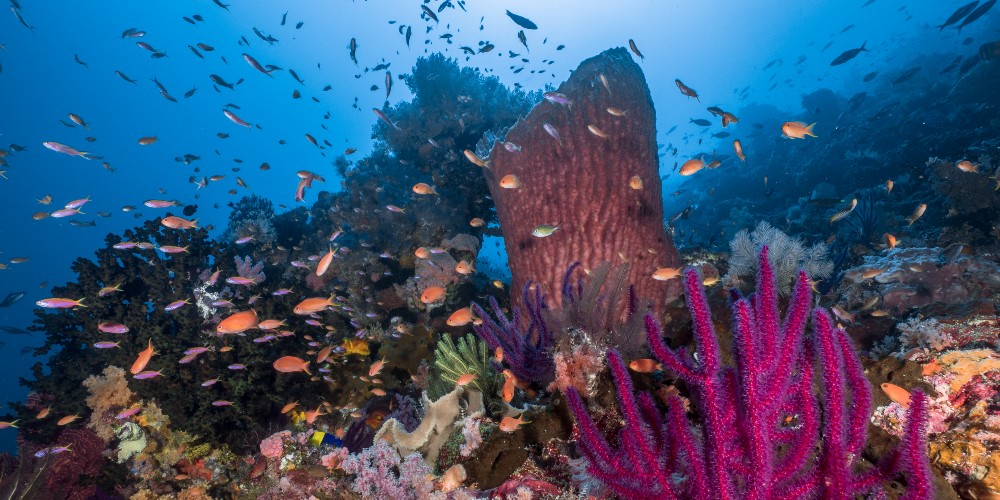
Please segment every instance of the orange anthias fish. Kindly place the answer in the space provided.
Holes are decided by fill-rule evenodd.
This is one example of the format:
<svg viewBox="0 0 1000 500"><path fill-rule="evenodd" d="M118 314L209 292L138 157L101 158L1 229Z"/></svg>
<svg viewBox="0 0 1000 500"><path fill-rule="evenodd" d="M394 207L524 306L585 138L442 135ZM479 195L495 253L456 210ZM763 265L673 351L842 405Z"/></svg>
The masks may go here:
<svg viewBox="0 0 1000 500"><path fill-rule="evenodd" d="M429 184L421 182L416 184L412 187L412 191L417 194L424 195L436 195L438 194L433 186L430 186Z"/></svg>
<svg viewBox="0 0 1000 500"><path fill-rule="evenodd" d="M504 417L501 421L498 427L501 431L509 433L517 431L521 426L531 422L523 420L523 414L517 418L509 417Z"/></svg>
<svg viewBox="0 0 1000 500"><path fill-rule="evenodd" d="M468 323L472 322L473 318L472 312L470 307L466 307L457 310L450 315L446 321L446 325L455 327L467 325Z"/></svg>
<svg viewBox="0 0 1000 500"><path fill-rule="evenodd" d="M222 320L217 327L217 332L223 334L238 334L250 329L257 328L259 324L258 317L253 309L235 313Z"/></svg>
<svg viewBox="0 0 1000 500"><path fill-rule="evenodd" d="M192 221L176 216L168 216L161 219L161 224L166 227L174 229L197 229L197 219Z"/></svg>
<svg viewBox="0 0 1000 500"><path fill-rule="evenodd" d="M64 426L69 424L79 419L81 417L78 415L69 415L71 416L66 416L58 420L56 424L58 426Z"/></svg>
<svg viewBox="0 0 1000 500"><path fill-rule="evenodd" d="M308 315L322 311L334 305L333 300L333 296L327 298L318 297L305 299L294 307L293 312L298 315Z"/></svg>
<svg viewBox="0 0 1000 500"><path fill-rule="evenodd" d="M510 189L516 189L521 187L522 183L518 176L512 174L508 174L501 178L498 183L501 188Z"/></svg>
<svg viewBox="0 0 1000 500"><path fill-rule="evenodd" d="M926 204L920 204L915 210L912 216L906 219L908 222L908 226L912 224L923 215L926 210L927 206Z"/></svg>
<svg viewBox="0 0 1000 500"><path fill-rule="evenodd" d="M298 401L294 401L285 405L280 411L281 414L285 414L297 407L300 403Z"/></svg>
<svg viewBox="0 0 1000 500"><path fill-rule="evenodd" d="M148 341L148 347L144 350L140 352L136 360L130 369L130 373L134 375L143 371L149 362L152 356L155 354L153 344L152 346L151 337Z"/></svg>
<svg viewBox="0 0 1000 500"><path fill-rule="evenodd" d="M460 386L464 386L470 383L476 379L476 374L472 373L467 373L462 375L456 379L456 384Z"/></svg>
<svg viewBox="0 0 1000 500"><path fill-rule="evenodd" d="M460 274L468 275L474 272L474 268L469 262L465 260L461 260L455 267L455 271Z"/></svg>
<svg viewBox="0 0 1000 500"><path fill-rule="evenodd" d="M384 358L381 360L379 360L373 363L370 368L368 373L369 377L373 377L379 374L385 365L385 360Z"/></svg>
<svg viewBox="0 0 1000 500"><path fill-rule="evenodd" d="M320 350L317 354L316 362L317 364L322 363L328 359L334 347L333 345L328 345Z"/></svg>
<svg viewBox="0 0 1000 500"><path fill-rule="evenodd" d="M910 392L897 385L889 383L881 383L881 388L886 395L893 401L905 408L909 408L910 396Z"/></svg>
<svg viewBox="0 0 1000 500"><path fill-rule="evenodd" d="M325 415L325 413L322 413L322 404L320 404L315 411L308 411L304 412L304 419L307 424L312 425L319 416Z"/></svg>
<svg viewBox="0 0 1000 500"><path fill-rule="evenodd" d="M743 151L742 145L740 139L736 139L733 141L734 151L736 155L742 162L746 162L746 157Z"/></svg>
<svg viewBox="0 0 1000 500"><path fill-rule="evenodd" d="M328 252L321 258L318 264L315 272L317 276L322 276L328 269L331 263L334 256L334 252L331 245Z"/></svg>
<svg viewBox="0 0 1000 500"><path fill-rule="evenodd" d="M429 304L441 301L446 297L446 291L443 287L437 286L431 286L424 290L421 295L421 302L425 304Z"/></svg>
<svg viewBox="0 0 1000 500"><path fill-rule="evenodd" d="M785 122L781 128L784 137L792 139L804 139L806 135L813 137L817 137L813 132L813 127L817 124L815 123L807 125L803 122Z"/></svg>
<svg viewBox="0 0 1000 500"><path fill-rule="evenodd" d="M638 373L650 373L662 370L662 365L653 359L647 358L640 359L634 360L629 363L630 369Z"/></svg>
<svg viewBox="0 0 1000 500"><path fill-rule="evenodd" d="M681 276L681 272L680 268L658 268L653 274L652 276L654 280L663 281L667 281Z"/></svg>
<svg viewBox="0 0 1000 500"><path fill-rule="evenodd" d="M679 174L683 176L687 176L692 175L698 171L706 167L707 165L703 158L692 159L687 161L682 165L680 169Z"/></svg>
<svg viewBox="0 0 1000 500"><path fill-rule="evenodd" d="M287 373L304 372L309 375L311 375L308 369L309 361L293 356L285 356L278 359L273 363L273 367L280 372Z"/></svg>

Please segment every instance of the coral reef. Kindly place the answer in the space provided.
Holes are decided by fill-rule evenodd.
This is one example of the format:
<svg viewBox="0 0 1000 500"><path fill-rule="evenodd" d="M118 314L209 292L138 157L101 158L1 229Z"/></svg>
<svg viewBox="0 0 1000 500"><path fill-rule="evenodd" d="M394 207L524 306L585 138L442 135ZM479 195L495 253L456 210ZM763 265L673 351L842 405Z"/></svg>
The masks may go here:
<svg viewBox="0 0 1000 500"><path fill-rule="evenodd" d="M402 458L387 442L379 440L375 445L359 454L350 456L343 461L342 468L347 472L356 476L351 485L352 490L365 498L420 499L445 498L443 493L434 493L434 484L426 479L431 470L418 453L411 453Z"/></svg>
<svg viewBox="0 0 1000 500"><path fill-rule="evenodd" d="M874 489L877 484L905 472L908 494L920 499L930 496L932 476L925 456L927 396L918 390L911 395L903 441L898 449L878 466L859 473L855 468L864 443L872 393L845 331L834 327L825 310L811 311L815 338L808 342L803 335L811 307L808 275L800 271L784 322L779 318L776 279L765 245L758 256L757 291L750 300L740 297L733 302L735 367L722 366L720 349L699 273L689 269L684 276L685 291L697 338L696 357L667 348L655 319L647 314L646 323L650 349L667 370L688 384L701 417L699 423L688 422L680 395L667 397L668 412L664 419L648 392L635 397L631 378L620 356L612 350L607 356L619 395L619 410L625 422L618 436L621 447L614 451L593 421L579 393L570 388L567 398L577 420L578 446L589 462L588 470L619 495L636 497L771 498L778 496L796 497L819 495L839 498ZM822 383L819 395L812 392L813 369L816 364ZM754 481L740 480L752 474Z"/></svg>
<svg viewBox="0 0 1000 500"><path fill-rule="evenodd" d="M670 236L664 233L654 110L642 71L624 48L616 48L582 62L558 90L573 107L547 101L539 102L523 120L509 129L502 141L515 146L509 149L497 141L487 145L490 151L485 175L496 205L513 278L514 291L530 279L536 281L546 293L555 293L553 305L560 305L559 286L562 280L561 271L577 259L590 269L602 261L624 259L630 263L628 278L642 298L655 299L657 307L678 297L680 284L653 280L651 276L657 268L678 266L680 259ZM562 228L547 238L534 237L533 230L544 223ZM506 190L498 182L507 175L516 175L522 187ZM614 117L605 110L611 105L627 110L627 116ZM633 175L641 178L642 190L628 187ZM600 82L602 77L609 83L606 91Z"/></svg>

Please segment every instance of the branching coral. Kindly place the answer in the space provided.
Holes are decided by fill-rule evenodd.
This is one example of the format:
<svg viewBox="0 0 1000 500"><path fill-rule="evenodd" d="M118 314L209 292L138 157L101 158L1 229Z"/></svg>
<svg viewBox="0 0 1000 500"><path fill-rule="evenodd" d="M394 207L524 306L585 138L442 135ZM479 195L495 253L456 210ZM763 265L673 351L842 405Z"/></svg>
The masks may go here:
<svg viewBox="0 0 1000 500"><path fill-rule="evenodd" d="M834 327L826 311L812 310L814 338L805 338L805 326L810 313L809 277L800 271L785 319L779 317L775 276L765 247L760 252L756 295L733 303L735 367L724 367L700 275L692 269L684 273L686 295L698 345L694 356L667 348L653 316L646 316L648 340L653 353L666 369L691 387L700 418L695 425L687 420L681 399L677 394L667 397L667 414L664 419L648 392L635 397L630 375L620 356L612 350L607 358L618 390L619 408L625 423L618 436L621 447L613 450L591 418L579 393L570 388L567 400L578 422L579 448L590 463L588 470L619 495L634 498L799 498L804 497L849 498L905 473L909 497L928 498L931 493L931 474L926 455L927 395L913 391L902 445L875 467L858 473L860 451L864 447L872 394L860 362L845 331ZM819 395L813 393L814 369L821 380Z"/></svg>
<svg viewBox="0 0 1000 500"><path fill-rule="evenodd" d="M434 484L426 478L433 472L418 453L411 453L402 459L398 453L384 441L377 441L375 445L356 455L349 455L343 462L341 467L355 478L351 486L352 490L365 498L406 499L423 499L445 497L443 493L434 494Z"/></svg>

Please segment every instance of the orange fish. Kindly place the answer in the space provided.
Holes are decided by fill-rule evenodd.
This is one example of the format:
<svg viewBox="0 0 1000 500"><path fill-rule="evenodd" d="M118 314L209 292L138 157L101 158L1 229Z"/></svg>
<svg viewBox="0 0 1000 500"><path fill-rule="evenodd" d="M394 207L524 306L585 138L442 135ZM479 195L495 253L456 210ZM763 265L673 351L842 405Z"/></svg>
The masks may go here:
<svg viewBox="0 0 1000 500"><path fill-rule="evenodd" d="M517 418L509 417L504 417L501 421L498 427L501 431L509 433L517 431L521 426L531 422L523 420L523 414Z"/></svg>
<svg viewBox="0 0 1000 500"><path fill-rule="evenodd" d="M280 412L281 414L285 414L287 413L298 406L298 401L294 401L287 404L283 407L282 408Z"/></svg>
<svg viewBox="0 0 1000 500"><path fill-rule="evenodd" d="M881 388L886 395L893 401L905 408L909 408L910 398L910 392L901 387L891 383L882 383Z"/></svg>
<svg viewBox="0 0 1000 500"><path fill-rule="evenodd" d="M333 296L327 298L317 297L305 299L294 307L293 312L298 315L307 315L319 312L325 310L326 308L334 305L333 300Z"/></svg>
<svg viewBox="0 0 1000 500"><path fill-rule="evenodd" d="M149 362L152 356L155 354L153 344L152 346L151 337L148 341L148 347L144 350L140 352L136 360L130 369L130 373L134 375L143 371Z"/></svg>
<svg viewBox="0 0 1000 500"><path fill-rule="evenodd" d="M466 307L457 310L450 315L446 321L446 325L455 327L467 325L468 323L472 322L473 318L471 307Z"/></svg>
<svg viewBox="0 0 1000 500"><path fill-rule="evenodd" d="M471 219L469 223L471 227L481 227L485 226L485 221L481 218L478 217Z"/></svg>
<svg viewBox="0 0 1000 500"><path fill-rule="evenodd" d="M503 348L501 347L497 347L494 354L494 360L498 363L502 363L502 362L504 358L503 352Z"/></svg>
<svg viewBox="0 0 1000 500"><path fill-rule="evenodd" d="M309 375L311 375L308 369L309 362L294 356L285 356L280 358L273 363L273 367L280 372L287 373L304 372Z"/></svg>
<svg viewBox="0 0 1000 500"><path fill-rule="evenodd" d="M893 249L897 244L897 238L889 233L884 233L882 238L886 240L886 245L887 249Z"/></svg>
<svg viewBox="0 0 1000 500"><path fill-rule="evenodd" d="M66 416L58 420L56 424L58 426L64 426L69 424L79 419L81 417L78 415L69 415L71 416Z"/></svg>
<svg viewBox="0 0 1000 500"><path fill-rule="evenodd" d="M461 260L455 267L455 271L459 273L459 274L468 275L474 272L474 268L469 262L465 260Z"/></svg>
<svg viewBox="0 0 1000 500"><path fill-rule="evenodd" d="M639 190L643 189L643 182L641 176L636 175L631 177L628 184L631 189L635 190Z"/></svg>
<svg viewBox="0 0 1000 500"><path fill-rule="evenodd" d="M257 328L259 323L257 314L253 309L245 311L238 312L231 315L220 322L217 327L217 332L221 334L238 334L250 329Z"/></svg>
<svg viewBox="0 0 1000 500"><path fill-rule="evenodd" d="M502 398L504 402L508 403L512 400L515 393L516 377L509 375L502 388ZM505 370L505 376L510 370Z"/></svg>
<svg viewBox="0 0 1000 500"><path fill-rule="evenodd" d="M380 388L376 388L371 390L372 393L377 396L384 396L387 394L386 391Z"/></svg>
<svg viewBox="0 0 1000 500"><path fill-rule="evenodd" d="M647 358L643 358L641 359L634 360L629 363L629 368L634 371L640 373L650 373L662 370L662 365L653 359Z"/></svg>
<svg viewBox="0 0 1000 500"><path fill-rule="evenodd" d="M430 253L428 249L424 247L419 247L414 251L414 255L418 258L423 259L427 259L430 257Z"/></svg>
<svg viewBox="0 0 1000 500"><path fill-rule="evenodd" d="M886 181L886 185L887 193L892 191L892 190L894 186L894 182L891 179Z"/></svg>
<svg viewBox="0 0 1000 500"><path fill-rule="evenodd" d="M955 166L960 170L964 172L971 173L978 173L979 165L974 164L968 160L963 160L956 163Z"/></svg>
<svg viewBox="0 0 1000 500"><path fill-rule="evenodd" d="M746 157L743 151L742 145L740 140L737 139L733 141L734 151L736 155L742 162L746 162Z"/></svg>
<svg viewBox="0 0 1000 500"><path fill-rule="evenodd" d="M521 187L522 183L518 176L513 174L509 174L502 177L499 181L499 187L507 189L516 189Z"/></svg>
<svg viewBox="0 0 1000 500"><path fill-rule="evenodd" d="M472 373L467 373L462 375L456 379L456 384L460 386L464 386L470 383L476 379L476 374Z"/></svg>
<svg viewBox="0 0 1000 500"><path fill-rule="evenodd" d="M784 137L792 139L804 139L806 135L813 137L817 137L813 132L813 128L816 123L807 125L803 122L785 122L781 128Z"/></svg>
<svg viewBox="0 0 1000 500"><path fill-rule="evenodd" d="M318 264L315 272L317 276L322 276L328 269L331 263L334 256L334 253L331 245L327 254L324 255L320 260Z"/></svg>
<svg viewBox="0 0 1000 500"><path fill-rule="evenodd" d="M443 287L437 286L430 286L423 291L421 295L421 302L425 304L429 304L441 301L446 297L446 291Z"/></svg>
<svg viewBox="0 0 1000 500"><path fill-rule="evenodd" d="M156 136L154 135L152 136L140 137L139 140L139 145L142 146L148 146L153 143L157 141Z"/></svg>
<svg viewBox="0 0 1000 500"><path fill-rule="evenodd" d="M320 350L317 354L316 362L317 364L322 363L328 359L331 353L334 346L328 345Z"/></svg>
<svg viewBox="0 0 1000 500"><path fill-rule="evenodd" d="M707 165L703 158L692 159L687 161L682 165L680 169L679 174L683 176L689 176L706 167Z"/></svg>
<svg viewBox="0 0 1000 500"><path fill-rule="evenodd" d="M681 272L680 268L659 268L652 274L653 280L663 281L667 281L681 276Z"/></svg>
<svg viewBox="0 0 1000 500"><path fill-rule="evenodd" d="M322 404L318 406L317 405L317 409L313 411L308 411L304 412L304 419L308 425L312 425L319 416L325 415L326 414L321 412L322 408Z"/></svg>
<svg viewBox="0 0 1000 500"><path fill-rule="evenodd" d="M412 191L417 194L424 195L436 195L438 194L433 186L430 186L429 184L421 182L416 184L412 187Z"/></svg>
<svg viewBox="0 0 1000 500"><path fill-rule="evenodd" d="M915 210L912 216L904 220L908 220L908 226L912 224L923 215L926 210L927 206L926 204L920 204Z"/></svg>
<svg viewBox="0 0 1000 500"><path fill-rule="evenodd" d="M197 229L197 219L192 221L176 216L168 216L161 219L161 224L166 227L174 229Z"/></svg>
<svg viewBox="0 0 1000 500"><path fill-rule="evenodd" d="M262 330L272 330L286 325L284 320L269 319L260 322L256 327Z"/></svg>
<svg viewBox="0 0 1000 500"><path fill-rule="evenodd" d="M35 418L38 419L42 419L48 416L51 410L51 406L50 406L43 409L37 414Z"/></svg>
<svg viewBox="0 0 1000 500"><path fill-rule="evenodd" d="M385 359L377 361L372 364L369 370L368 376L373 377L377 375L384 368L385 364Z"/></svg>

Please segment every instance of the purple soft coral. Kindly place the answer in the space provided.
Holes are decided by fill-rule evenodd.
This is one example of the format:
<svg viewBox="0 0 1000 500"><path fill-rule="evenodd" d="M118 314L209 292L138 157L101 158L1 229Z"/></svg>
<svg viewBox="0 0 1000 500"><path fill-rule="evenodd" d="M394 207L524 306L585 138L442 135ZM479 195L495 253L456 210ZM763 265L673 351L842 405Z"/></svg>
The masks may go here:
<svg viewBox="0 0 1000 500"><path fill-rule="evenodd" d="M551 378L554 371L554 364L549 352L554 342L554 336L542 317L542 313L547 307L539 287L527 282L522 293L522 303L528 315L528 329L521 331L521 313L518 307L513 307L512 316L508 321L496 300L490 296L490 305L498 321L493 320L482 307L475 303L471 306L476 316L482 319L482 324L474 326L474 331L494 350L499 347L503 349L504 362L520 380L528 382L540 382Z"/></svg>
<svg viewBox="0 0 1000 500"><path fill-rule="evenodd" d="M780 320L773 272L764 246L760 253L757 292L749 299L739 298L733 303L735 367L724 367L700 275L692 269L685 272L685 289L697 344L695 357L668 349L654 318L647 314L646 327L650 348L663 367L690 386L700 419L689 423L680 396L668 397L666 417L661 415L649 393L640 394L637 402L626 365L616 351L609 352L609 363L618 391L619 408L625 423L619 434L620 448L613 450L590 416L578 392L568 389L568 401L578 423L579 448L590 463L590 472L624 498L849 498L905 472L909 498L928 498L931 493L931 475L926 456L926 395L914 390L903 442L878 466L858 475L855 471L864 442L872 398L871 390L845 331L834 327L828 313L819 309L812 312L814 338L805 340L805 326L811 311L809 277L800 271L785 318ZM813 369L818 369L822 383L819 395L812 391Z"/></svg>

